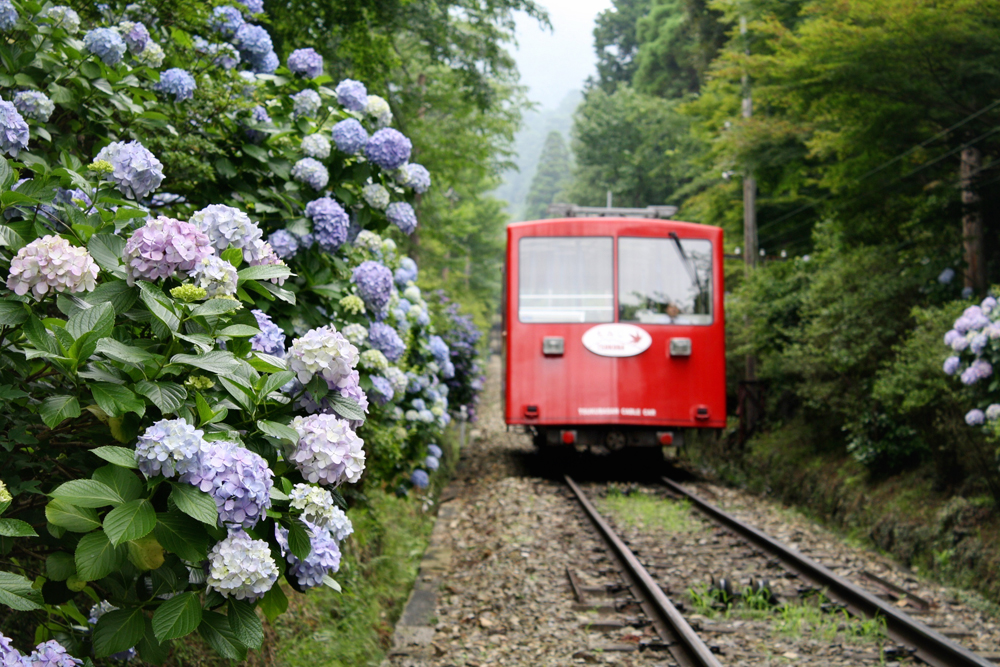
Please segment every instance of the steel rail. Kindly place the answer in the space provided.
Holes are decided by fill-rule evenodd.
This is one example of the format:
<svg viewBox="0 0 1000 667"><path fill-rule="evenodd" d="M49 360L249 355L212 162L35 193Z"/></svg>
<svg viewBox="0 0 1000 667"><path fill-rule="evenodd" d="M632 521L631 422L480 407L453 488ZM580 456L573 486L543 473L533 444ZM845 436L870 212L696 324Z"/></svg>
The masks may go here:
<svg viewBox="0 0 1000 667"><path fill-rule="evenodd" d="M683 667L723 667L719 661L687 622L637 558L601 516L580 487L567 475L565 480L588 515L623 566L627 581L642 592L646 602L643 606L668 646L668 650Z"/></svg>
<svg viewBox="0 0 1000 667"><path fill-rule="evenodd" d="M671 480L663 476L663 481L669 489L688 499L700 510L753 545L779 560L784 567L819 588L825 588L834 600L844 604L851 613L859 617L881 617L885 620L887 633L891 639L914 651L915 656L932 667L997 667L994 663L978 655L840 576L813 560L789 548L762 532L744 523Z"/></svg>

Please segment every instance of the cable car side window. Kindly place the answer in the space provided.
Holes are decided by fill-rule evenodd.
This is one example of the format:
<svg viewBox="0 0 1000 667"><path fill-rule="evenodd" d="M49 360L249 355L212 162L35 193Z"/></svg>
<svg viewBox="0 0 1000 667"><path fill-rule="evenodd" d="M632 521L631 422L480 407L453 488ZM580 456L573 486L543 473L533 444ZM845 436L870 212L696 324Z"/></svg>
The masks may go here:
<svg viewBox="0 0 1000 667"><path fill-rule="evenodd" d="M679 239L673 232L670 238L619 237L619 321L634 322L648 324L710 325L713 321L712 306L712 243L702 239Z"/></svg>
<svg viewBox="0 0 1000 667"><path fill-rule="evenodd" d="M522 323L602 323L614 321L613 239L609 237L526 237L519 240L519 286L518 317Z"/></svg>

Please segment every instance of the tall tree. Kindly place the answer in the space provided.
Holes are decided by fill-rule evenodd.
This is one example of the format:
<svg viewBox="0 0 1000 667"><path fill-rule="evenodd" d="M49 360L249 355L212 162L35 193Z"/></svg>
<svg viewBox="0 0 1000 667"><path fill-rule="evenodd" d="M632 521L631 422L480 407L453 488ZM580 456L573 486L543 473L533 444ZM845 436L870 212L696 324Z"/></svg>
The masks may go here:
<svg viewBox="0 0 1000 667"><path fill-rule="evenodd" d="M595 83L607 93L613 93L620 83L630 83L634 77L636 66L636 58L640 44L636 29L637 22L649 13L651 0L612 0L613 7L599 13L595 21L594 36L594 46L597 57L597 79Z"/></svg>
<svg viewBox="0 0 1000 667"><path fill-rule="evenodd" d="M561 132L553 131L548 134L526 201L522 217L526 220L540 219L546 217L547 206L555 201L556 196L567 186L570 175L570 156Z"/></svg>

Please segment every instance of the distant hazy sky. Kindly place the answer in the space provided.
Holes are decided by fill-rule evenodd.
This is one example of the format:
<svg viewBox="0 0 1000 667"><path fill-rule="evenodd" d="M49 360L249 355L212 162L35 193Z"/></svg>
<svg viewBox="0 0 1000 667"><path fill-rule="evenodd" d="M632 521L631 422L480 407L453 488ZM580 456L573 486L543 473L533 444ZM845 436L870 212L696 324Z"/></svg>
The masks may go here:
<svg viewBox="0 0 1000 667"><path fill-rule="evenodd" d="M515 55L523 84L529 87L529 98L539 103L542 109L554 109L571 90L580 89L587 77L595 72L595 55L593 49L593 35L594 19L599 12L611 7L611 0L541 0L539 4L546 6L554 31L542 30L537 22L522 15L518 15L517 26L518 48Z"/></svg>

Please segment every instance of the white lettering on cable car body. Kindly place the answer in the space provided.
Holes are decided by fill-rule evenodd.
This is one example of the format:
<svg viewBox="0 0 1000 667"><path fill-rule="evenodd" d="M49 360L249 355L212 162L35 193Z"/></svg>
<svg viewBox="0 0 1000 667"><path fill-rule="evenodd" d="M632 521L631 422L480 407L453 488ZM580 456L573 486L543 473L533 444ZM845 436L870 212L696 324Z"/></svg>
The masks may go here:
<svg viewBox="0 0 1000 667"><path fill-rule="evenodd" d="M610 415L655 417L657 413L656 408L637 408L625 407L621 408L609 407L579 407L578 414L582 416L606 416Z"/></svg>
<svg viewBox="0 0 1000 667"><path fill-rule="evenodd" d="M651 336L643 329L635 325L619 323L610 323L595 326L585 332L582 338L583 345L590 351L600 356L611 357L629 357L638 355L646 351L652 344Z"/></svg>

